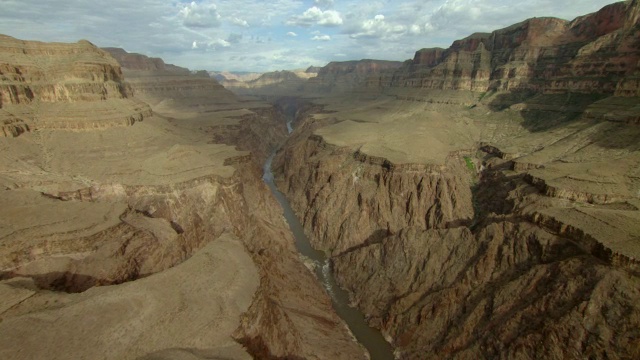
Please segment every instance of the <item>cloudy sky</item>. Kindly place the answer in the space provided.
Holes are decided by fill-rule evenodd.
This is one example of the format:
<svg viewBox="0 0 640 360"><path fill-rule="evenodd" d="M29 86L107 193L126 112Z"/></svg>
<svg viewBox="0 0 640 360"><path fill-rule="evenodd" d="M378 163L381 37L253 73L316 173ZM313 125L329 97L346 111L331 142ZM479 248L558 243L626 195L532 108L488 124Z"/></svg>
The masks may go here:
<svg viewBox="0 0 640 360"><path fill-rule="evenodd" d="M167 62L195 69L243 71L269 71L285 69L305 68L311 65L323 65L327 62L367 58L401 60L411 58L416 50L426 47L447 47L455 40L475 32L490 31L536 16L553 16L568 19L595 11L614 1L610 0L382 0L205 0L191 1L169 0L0 0L0 33L29 40L74 42L84 38L99 46L111 46L162 58Z"/></svg>

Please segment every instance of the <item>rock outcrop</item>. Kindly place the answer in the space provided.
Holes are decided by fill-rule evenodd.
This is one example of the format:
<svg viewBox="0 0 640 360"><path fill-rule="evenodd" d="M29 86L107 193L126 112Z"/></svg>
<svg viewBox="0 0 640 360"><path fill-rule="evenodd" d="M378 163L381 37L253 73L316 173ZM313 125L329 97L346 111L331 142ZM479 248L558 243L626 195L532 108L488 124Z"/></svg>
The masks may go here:
<svg viewBox="0 0 640 360"><path fill-rule="evenodd" d="M10 66L20 69L24 90L57 81L64 85L80 75L65 72L84 67L93 82L73 89L73 97L36 98L2 106L2 111L38 111L49 100L53 106L87 109L76 127L86 129L100 116L100 104L116 101L137 103L146 110L145 120L127 128L110 127L99 131L63 131L46 125L50 118L39 118L38 131L0 140L3 156L0 160L1 203L0 240L1 353L8 358L134 358L182 355L197 358L312 358L365 358L364 352L332 308L330 298L301 261L279 206L261 180L261 162L282 140L287 130L280 114L268 104L241 101L206 75L185 73L180 70L125 70L126 83L118 63L105 52L89 44L48 44L24 42L9 38L23 55L35 48L39 51L20 60L59 64L59 70L32 75L29 67L18 62ZM161 62L135 56L137 65L155 66ZM56 60L38 58L53 53Z"/></svg>
<svg viewBox="0 0 640 360"><path fill-rule="evenodd" d="M84 40L74 44L27 42L0 35L0 121L3 136L16 136L28 131L39 129L67 129L71 130L102 129L117 126L129 126L151 114L150 108L145 104L133 98L131 88L124 83L121 68L115 60L89 42ZM91 113L91 121L85 120Z"/></svg>
<svg viewBox="0 0 640 360"><path fill-rule="evenodd" d="M600 144L584 145L585 137L601 130L615 138L631 130L628 125L583 120L566 128L556 128L553 136L536 133L532 145L520 143L518 152L510 149L509 141L531 133L525 128L508 126L507 118L519 114L492 113L481 119L487 109L466 109L457 106L406 101L368 101L349 99L352 110L330 101L324 114L312 108L300 115L299 126L275 162L280 187L288 196L314 246L330 254L337 282L351 293L351 299L392 342L399 358L520 358L553 357L636 358L640 352L640 345L635 330L640 322L638 279L640 251L637 240L639 214L638 186L630 184L638 172L621 164L638 162L637 145L606 150ZM617 186L587 170L594 166L576 159L607 162L616 152L618 164L602 170L619 177ZM426 155L420 158L408 151L414 142L436 154L444 150L445 156ZM537 167L514 167L530 158L537 158ZM559 169L572 164L568 178L557 178ZM479 148L465 148L464 132ZM585 191L597 191L598 185L607 196L583 195ZM556 188L539 180L553 177ZM405 125L414 133L412 137L403 136ZM421 120L411 121L413 114L425 114ZM629 138L637 139L640 134L633 128ZM448 118L438 119L437 112L445 112ZM440 143L457 145L442 150ZM435 133L428 137L421 127ZM485 145L490 138L494 146Z"/></svg>
<svg viewBox="0 0 640 360"><path fill-rule="evenodd" d="M454 42L448 49L435 48L419 50L412 61L406 62L404 66L392 75L381 76L370 81L373 86L409 87L427 89L439 89L468 90L476 92L499 91L531 91L541 93L592 93L615 94L621 96L637 96L637 70L640 57L640 46L637 41L640 31L637 15L640 5L636 0L608 5L598 12L569 21L553 18L534 18L491 33L478 33Z"/></svg>
<svg viewBox="0 0 640 360"><path fill-rule="evenodd" d="M360 87L368 82L371 86L378 81L375 78L381 74L387 74L400 67L402 62L365 59L357 61L331 62L319 70L317 77L310 79L305 89L307 92L314 93L341 92Z"/></svg>

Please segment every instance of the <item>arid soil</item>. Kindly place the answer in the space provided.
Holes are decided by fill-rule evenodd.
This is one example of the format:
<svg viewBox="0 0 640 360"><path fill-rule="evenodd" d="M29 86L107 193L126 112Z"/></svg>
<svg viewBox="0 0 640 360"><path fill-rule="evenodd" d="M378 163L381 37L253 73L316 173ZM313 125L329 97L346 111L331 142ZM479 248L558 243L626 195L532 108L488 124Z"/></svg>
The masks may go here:
<svg viewBox="0 0 640 360"><path fill-rule="evenodd" d="M345 324L333 311L329 297L300 259L280 208L261 179L261 166L267 155L281 143L287 131L282 115L268 104L241 101L210 78L164 64L161 60L134 56L135 69L124 69L106 52L85 41L74 44L53 44L26 42L2 36L1 116L5 137L0 138L1 219L0 224L0 358L13 359L252 358L365 358L365 351L353 339Z"/></svg>
<svg viewBox="0 0 640 360"><path fill-rule="evenodd" d="M351 299L392 342L400 359L446 358L474 359L483 358L570 358L627 359L640 357L640 172L639 97L632 85L640 53L638 16L640 3L634 1L607 6L600 12L568 22L555 19L536 19L488 34L475 35L455 43L450 49L420 50L413 62L393 72L374 74L362 89L319 99L297 111L296 130L274 162L278 186L288 196L314 246L330 253L337 282L351 293ZM554 59L555 70L541 65L528 71L519 69ZM616 62L630 66L613 70ZM483 48L485 39L495 48ZM565 58L551 57L565 51Z"/></svg>
<svg viewBox="0 0 640 360"><path fill-rule="evenodd" d="M454 358L461 359L640 359L640 1L613 4L572 21L540 17L486 34L473 34L445 49L418 49L413 60L402 63L365 60L330 64L311 75L269 74L235 90L269 98L276 105L237 96L203 73L192 71L116 48L100 49L84 40L74 44L31 42L0 36L0 359L367 359L368 355L333 309L331 300L298 253L280 207L261 179L261 167L271 152L280 149L272 164L277 184L295 209L313 246L329 255L337 283L348 291L352 302L394 347L396 359ZM287 138L287 116L294 116L293 133Z"/></svg>

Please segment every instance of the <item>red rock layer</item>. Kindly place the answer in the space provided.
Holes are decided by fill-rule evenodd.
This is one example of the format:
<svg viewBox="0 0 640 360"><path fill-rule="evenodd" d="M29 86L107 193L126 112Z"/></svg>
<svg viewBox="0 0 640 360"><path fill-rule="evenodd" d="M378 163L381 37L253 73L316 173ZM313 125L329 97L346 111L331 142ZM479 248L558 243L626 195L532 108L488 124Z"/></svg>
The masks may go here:
<svg viewBox="0 0 640 360"><path fill-rule="evenodd" d="M129 126L151 114L150 108L145 104L132 98L133 93L130 87L124 82L122 70L117 62L107 53L85 40L72 44L24 41L0 34L0 136L14 137L37 128L78 130L93 129L102 129L117 126Z"/></svg>
<svg viewBox="0 0 640 360"><path fill-rule="evenodd" d="M397 87L410 87L436 89L468 90L482 92L493 90L503 91L530 90L547 93L562 93L567 92L615 94L621 96L638 96L638 62L640 58L640 26L638 22L640 3L635 0L629 2L612 4L595 13L577 18L571 22L554 18L534 18L491 33L479 33L454 42L448 49L435 48L418 50L412 61L408 62L392 76L388 75L380 76L380 84Z"/></svg>
<svg viewBox="0 0 640 360"><path fill-rule="evenodd" d="M129 53L123 49L110 47L101 48L106 51L119 62L122 67L132 70L161 71L179 71L189 73L189 69L176 66L171 64L167 64L160 58L149 57L138 53Z"/></svg>

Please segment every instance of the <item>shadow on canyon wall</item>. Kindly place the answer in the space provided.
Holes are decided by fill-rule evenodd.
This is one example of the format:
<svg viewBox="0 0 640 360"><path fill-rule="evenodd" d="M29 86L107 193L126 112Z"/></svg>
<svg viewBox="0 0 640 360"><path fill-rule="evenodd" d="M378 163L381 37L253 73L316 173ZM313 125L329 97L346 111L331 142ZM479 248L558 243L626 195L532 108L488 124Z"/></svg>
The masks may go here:
<svg viewBox="0 0 640 360"><path fill-rule="evenodd" d="M68 271L62 272L52 272L41 274L19 274L12 272L8 272L0 273L0 280L6 280L18 277L27 278L32 278L38 289L71 293L80 293L96 286L115 285L139 279L145 277L144 275L130 274L127 277L119 279L102 279L87 275L80 274ZM13 285L21 288L23 283L18 281Z"/></svg>
<svg viewBox="0 0 640 360"><path fill-rule="evenodd" d="M635 108L640 107L640 103L637 99L617 98L613 101L608 100L600 102L610 96L602 94L581 94L577 93L555 94L541 94L527 90L498 94L486 104L493 111L498 112L510 110L519 112L524 120L522 124L526 129L533 133L542 133L573 124L581 120L590 119L592 123L584 123L584 128L603 122L608 122L607 126L600 131L594 133L589 137L592 143L607 149L623 149L631 151L640 150L640 144L636 141L640 135L640 127L628 123L629 120L614 120L608 119L609 114L622 111L633 111L635 100ZM629 115L629 119L633 119L633 115ZM594 111L593 115L588 113Z"/></svg>

